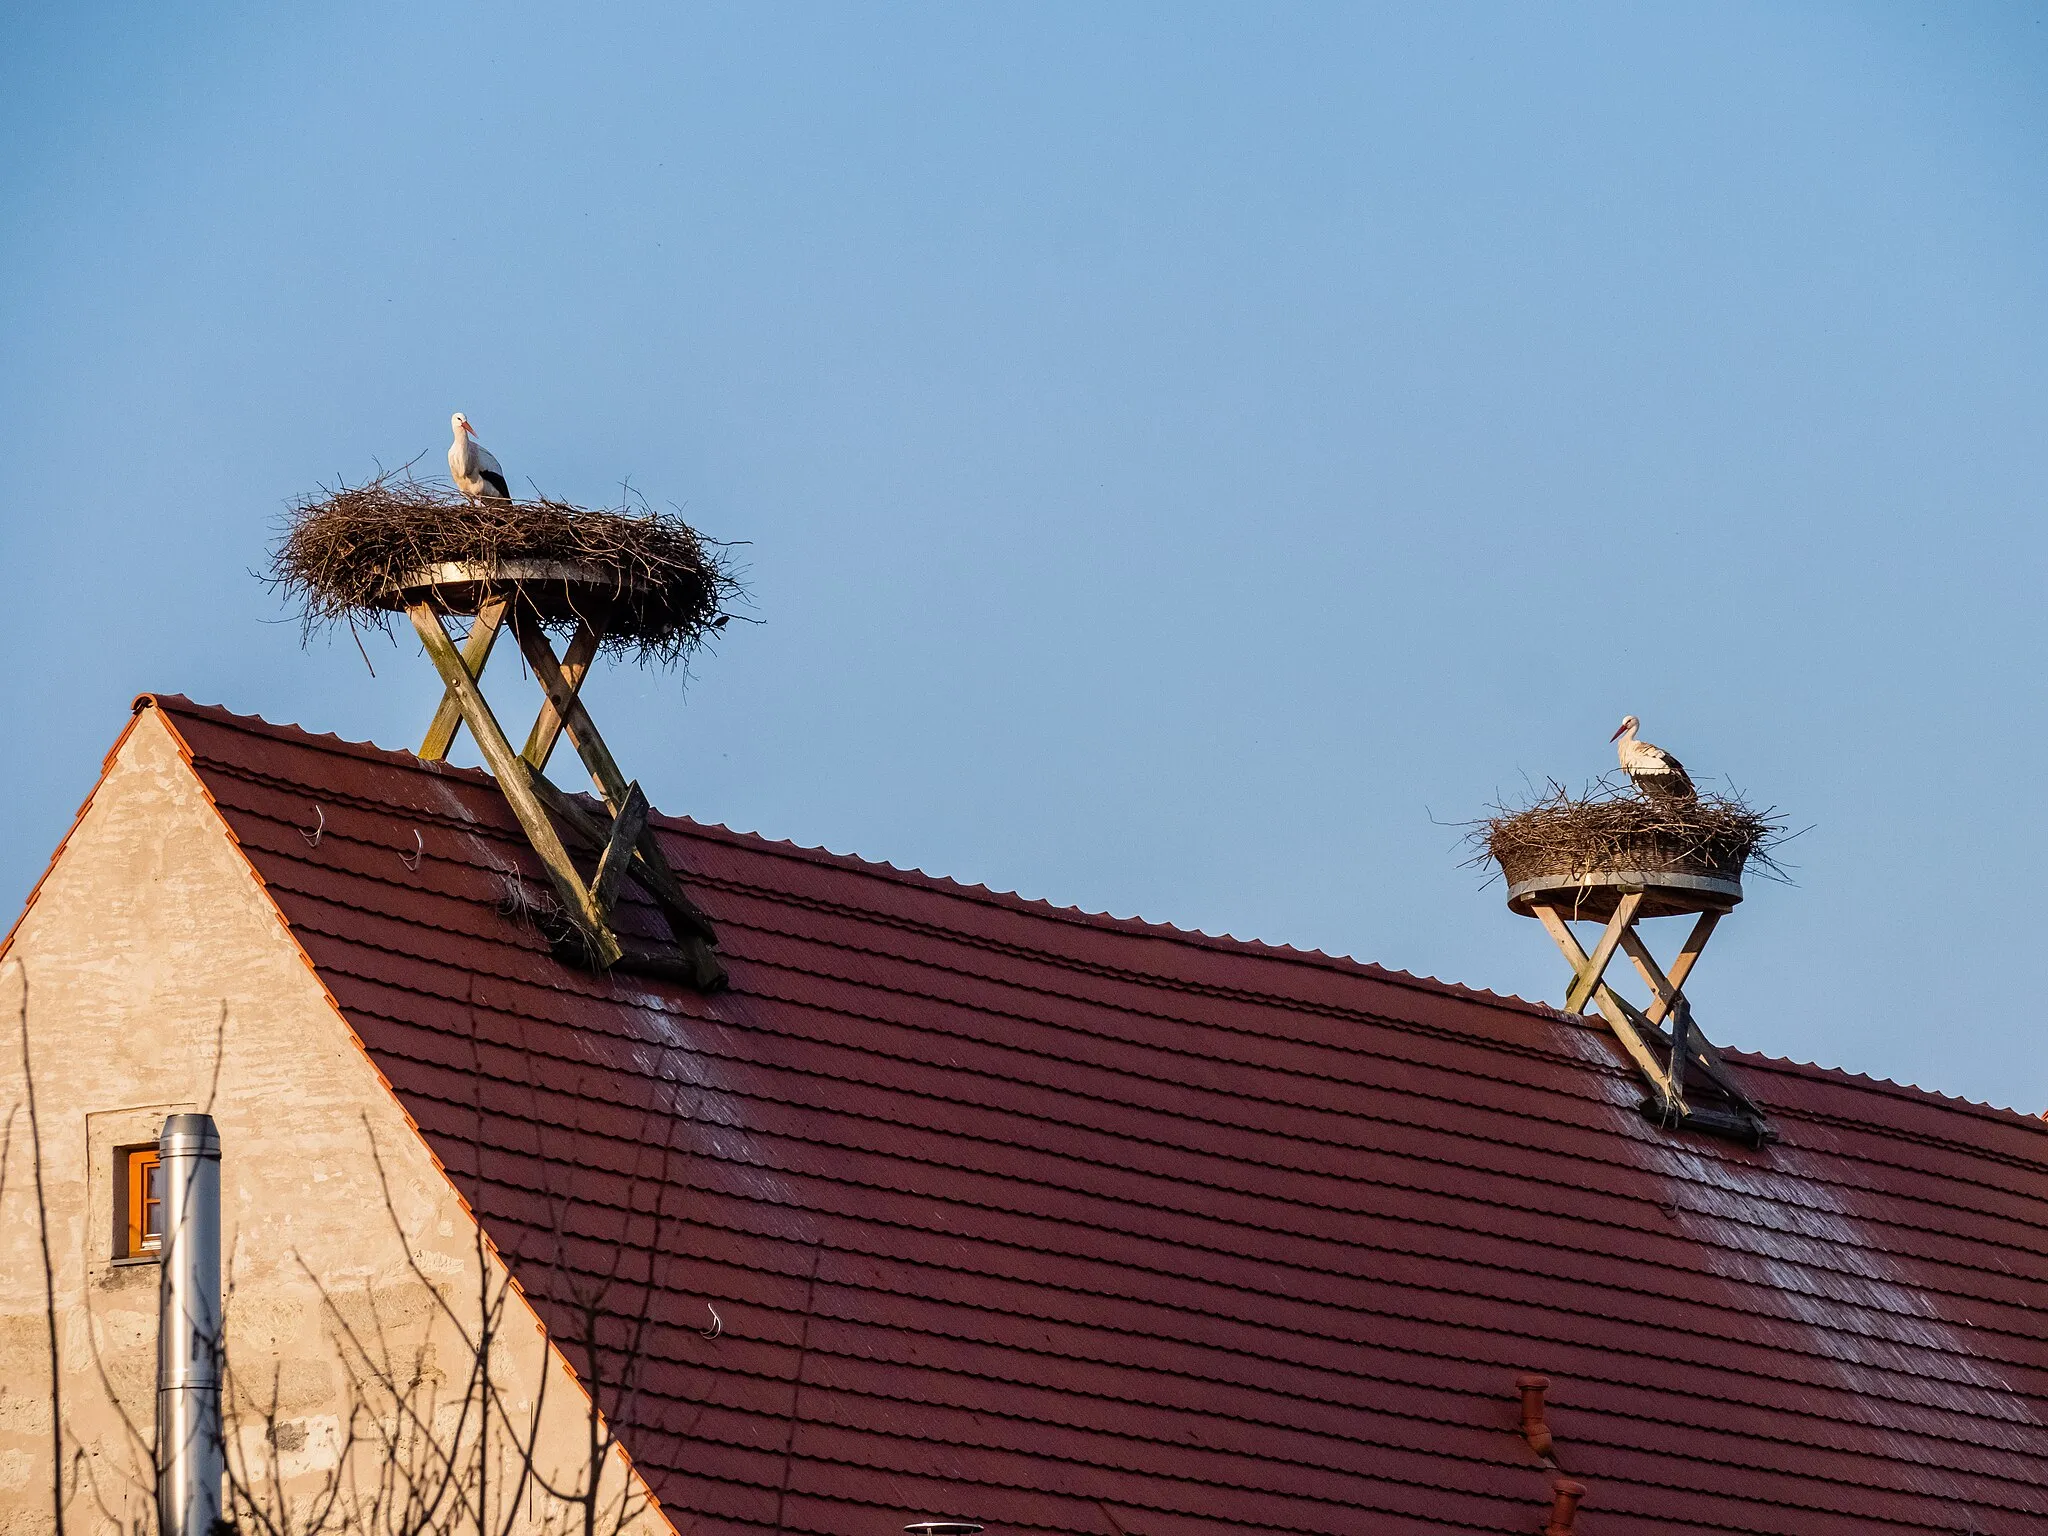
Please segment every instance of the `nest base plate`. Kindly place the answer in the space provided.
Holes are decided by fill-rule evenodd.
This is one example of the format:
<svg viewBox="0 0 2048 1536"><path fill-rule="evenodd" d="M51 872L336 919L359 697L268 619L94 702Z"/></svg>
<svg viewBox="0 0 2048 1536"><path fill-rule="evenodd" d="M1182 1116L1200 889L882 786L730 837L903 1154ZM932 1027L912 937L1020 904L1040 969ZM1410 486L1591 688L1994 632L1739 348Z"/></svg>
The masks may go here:
<svg viewBox="0 0 2048 1536"><path fill-rule="evenodd" d="M546 620L568 622L598 613L643 593L640 585L618 570L594 564L524 559L509 559L491 562L446 562L416 570L389 583L383 595L384 605L398 611L424 599L439 613L475 617L489 598L517 593L520 605Z"/></svg>
<svg viewBox="0 0 2048 1536"><path fill-rule="evenodd" d="M1538 904L1550 906L1570 919L1607 922L1624 896L1640 892L1644 898L1636 914L1641 918L1729 911L1744 898L1740 880L1729 876L1676 870L1618 870L1573 874L1538 875L1508 885L1507 903L1517 914L1534 918Z"/></svg>

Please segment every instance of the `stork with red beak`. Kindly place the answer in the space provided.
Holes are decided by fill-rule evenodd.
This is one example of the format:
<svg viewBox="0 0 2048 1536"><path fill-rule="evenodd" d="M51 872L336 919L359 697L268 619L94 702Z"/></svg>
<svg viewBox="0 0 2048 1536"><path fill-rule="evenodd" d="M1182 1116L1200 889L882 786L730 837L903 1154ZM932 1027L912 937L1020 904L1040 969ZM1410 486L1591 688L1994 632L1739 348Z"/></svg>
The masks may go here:
<svg viewBox="0 0 2048 1536"><path fill-rule="evenodd" d="M447 455L450 473L457 487L467 495L476 499L510 500L508 483L499 461L476 440L474 430L463 413L458 412L450 419L455 437Z"/></svg>
<svg viewBox="0 0 2048 1536"><path fill-rule="evenodd" d="M1610 740L1616 743L1619 765L1628 775L1637 789L1652 798L1679 801L1696 799L1696 789L1683 766L1672 754L1657 746L1637 739L1638 719L1632 715L1625 718Z"/></svg>

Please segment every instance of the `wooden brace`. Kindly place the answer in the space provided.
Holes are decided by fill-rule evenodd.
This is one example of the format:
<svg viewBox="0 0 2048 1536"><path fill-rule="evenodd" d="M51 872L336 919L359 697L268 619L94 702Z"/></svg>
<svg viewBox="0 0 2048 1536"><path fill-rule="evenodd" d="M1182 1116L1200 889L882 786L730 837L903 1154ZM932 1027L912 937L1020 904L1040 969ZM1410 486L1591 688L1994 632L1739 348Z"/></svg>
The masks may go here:
<svg viewBox="0 0 2048 1536"><path fill-rule="evenodd" d="M717 936L707 917L684 892L648 824L649 806L638 785L625 780L579 698L580 687L604 639L601 624L580 622L563 659L558 660L539 624L501 597L485 603L458 653L440 616L425 602L406 610L444 682L444 695L422 745L422 758L444 758L461 726L466 724L542 863L562 912L580 933L598 966L608 968L626 958L636 967L678 976L708 990L724 984L725 970L712 948ZM509 626L542 687L544 700L522 752L515 754L477 684L501 628ZM660 908L681 948L622 942L609 922L627 877L639 881ZM611 816L606 821L551 783L542 770L564 730L575 744ZM598 855L596 870L587 884L572 861L551 816Z"/></svg>

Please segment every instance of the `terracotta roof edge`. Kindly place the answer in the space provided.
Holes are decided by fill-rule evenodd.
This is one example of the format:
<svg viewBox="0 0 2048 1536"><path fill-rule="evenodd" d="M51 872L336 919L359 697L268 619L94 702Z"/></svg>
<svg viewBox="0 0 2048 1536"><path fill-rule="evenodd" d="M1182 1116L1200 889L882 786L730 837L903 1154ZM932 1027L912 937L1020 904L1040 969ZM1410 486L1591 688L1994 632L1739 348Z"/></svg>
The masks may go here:
<svg viewBox="0 0 2048 1536"><path fill-rule="evenodd" d="M0 942L0 962L4 962L21 927L27 920L40 895L105 784L116 759L139 722L142 710L155 704L154 695L142 694L131 703L131 719L103 757L100 772L88 794L78 808L28 895L22 908Z"/></svg>

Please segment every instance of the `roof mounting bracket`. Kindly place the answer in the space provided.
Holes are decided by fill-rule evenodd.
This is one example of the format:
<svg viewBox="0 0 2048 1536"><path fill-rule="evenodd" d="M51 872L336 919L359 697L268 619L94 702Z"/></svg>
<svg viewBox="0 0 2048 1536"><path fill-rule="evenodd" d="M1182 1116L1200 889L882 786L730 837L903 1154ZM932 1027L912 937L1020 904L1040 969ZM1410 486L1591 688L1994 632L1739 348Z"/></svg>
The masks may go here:
<svg viewBox="0 0 2048 1536"><path fill-rule="evenodd" d="M460 727L466 725L544 868L557 905L549 937L558 957L599 970L618 968L680 979L702 991L717 990L727 982L711 922L685 893L647 822L648 805L637 784L625 780L580 699L580 687L603 641L602 604L592 601L589 614L579 613L565 656L558 658L544 631L542 614L513 581L479 595L468 635L458 651L429 592L414 596L404 607L444 683L444 693L419 751L422 760L444 759ZM477 683L501 631L509 628L545 695L523 751L515 753ZM667 921L673 942L651 942L615 932L613 912L626 879L640 884ZM609 815L602 815L549 782L543 770L564 732L575 746ZM589 878L578 868L556 823L597 860Z"/></svg>

